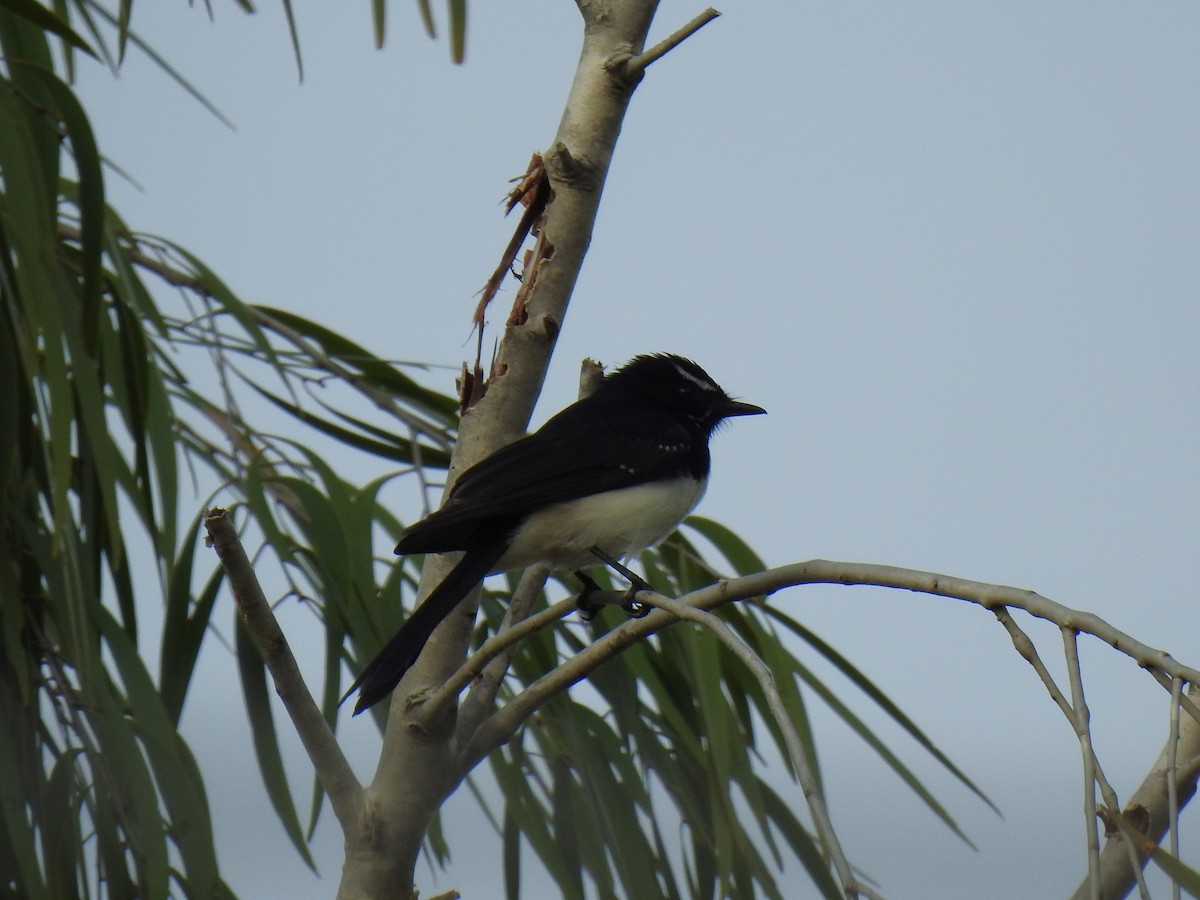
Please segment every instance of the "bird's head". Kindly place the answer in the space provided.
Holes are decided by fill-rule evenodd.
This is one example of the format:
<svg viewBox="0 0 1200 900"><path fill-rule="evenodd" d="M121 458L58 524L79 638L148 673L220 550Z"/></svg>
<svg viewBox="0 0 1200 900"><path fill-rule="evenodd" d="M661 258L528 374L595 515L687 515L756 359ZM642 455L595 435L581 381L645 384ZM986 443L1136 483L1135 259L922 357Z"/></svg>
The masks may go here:
<svg viewBox="0 0 1200 900"><path fill-rule="evenodd" d="M733 399L695 362L674 354L640 355L606 377L602 385L603 390L621 393L638 402L651 404L662 410L664 415L680 416L697 425L708 434L724 419L737 416L765 414L766 410L758 406Z"/></svg>

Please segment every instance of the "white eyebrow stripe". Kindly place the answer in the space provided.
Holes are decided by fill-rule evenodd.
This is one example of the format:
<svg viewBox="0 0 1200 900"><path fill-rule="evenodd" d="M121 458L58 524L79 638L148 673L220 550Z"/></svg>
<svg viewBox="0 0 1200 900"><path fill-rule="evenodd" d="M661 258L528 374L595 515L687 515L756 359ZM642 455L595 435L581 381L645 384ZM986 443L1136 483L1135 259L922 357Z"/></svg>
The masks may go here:
<svg viewBox="0 0 1200 900"><path fill-rule="evenodd" d="M684 378L700 386L706 390L712 391L719 390L716 386L710 382L703 379L699 378L677 364L675 364L676 371Z"/></svg>

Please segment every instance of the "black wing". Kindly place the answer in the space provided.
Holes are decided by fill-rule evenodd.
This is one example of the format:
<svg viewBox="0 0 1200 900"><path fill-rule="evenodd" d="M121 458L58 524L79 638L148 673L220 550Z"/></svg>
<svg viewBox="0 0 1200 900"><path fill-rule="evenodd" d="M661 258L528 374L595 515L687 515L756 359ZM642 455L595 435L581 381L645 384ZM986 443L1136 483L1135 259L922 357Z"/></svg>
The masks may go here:
<svg viewBox="0 0 1200 900"><path fill-rule="evenodd" d="M586 400L565 409L536 432L497 451L461 475L443 508L411 526L395 550L399 554L438 552L466 549L473 545L479 526L511 521L514 527L523 517L545 506L689 472L701 477L708 467L706 442L694 442L683 424L667 435L664 421L651 415L639 416L625 408L616 413L606 404L590 407ZM705 458L692 461L689 456L698 445Z"/></svg>

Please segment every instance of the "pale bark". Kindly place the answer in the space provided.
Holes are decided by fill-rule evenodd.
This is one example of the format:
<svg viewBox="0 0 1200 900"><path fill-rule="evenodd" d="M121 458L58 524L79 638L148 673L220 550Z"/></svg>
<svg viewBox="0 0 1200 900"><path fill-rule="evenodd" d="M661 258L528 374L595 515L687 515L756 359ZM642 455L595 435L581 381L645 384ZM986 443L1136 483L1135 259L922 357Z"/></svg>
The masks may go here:
<svg viewBox="0 0 1200 900"><path fill-rule="evenodd" d="M558 130L549 148L542 154L552 194L541 221L534 272L526 265L526 281L519 296L525 307L505 327L485 397L463 416L449 479L525 431L588 246L612 155L631 96L647 62L630 68L629 62L641 55L657 0L579 1L584 36L581 55ZM464 660L475 615L475 603L466 603L437 630L416 664L393 695L380 761L373 782L366 788L363 815L346 833L347 854L339 894L341 900L409 898L420 847L428 826L447 795L459 785L463 774L460 739L456 739L456 706L446 703L432 720L421 710L422 700L454 674ZM420 592L422 596L447 573L450 560L430 558L425 565Z"/></svg>

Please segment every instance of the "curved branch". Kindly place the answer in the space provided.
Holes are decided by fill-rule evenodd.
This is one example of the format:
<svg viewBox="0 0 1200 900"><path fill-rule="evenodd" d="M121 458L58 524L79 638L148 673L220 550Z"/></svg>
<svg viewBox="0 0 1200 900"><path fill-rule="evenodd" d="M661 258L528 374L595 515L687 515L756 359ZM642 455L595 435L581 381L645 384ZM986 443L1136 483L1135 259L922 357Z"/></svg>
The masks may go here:
<svg viewBox="0 0 1200 900"><path fill-rule="evenodd" d="M710 610L731 602L774 593L786 587L819 583L891 587L971 602L995 612L1002 622L1012 623L1006 609L1015 607L1058 626L1067 633L1082 632L1098 637L1145 668L1170 691L1181 680L1200 685L1200 672L1120 631L1099 616L1067 607L1031 591L932 573L878 565L812 560L718 583L687 595L676 602L693 609ZM627 622L534 683L484 722L460 755L464 772L509 738L540 707L625 648L678 620L660 608L643 619ZM1180 696L1178 705L1190 714L1180 728L1179 748L1166 748L1129 805L1147 809L1151 824L1147 839L1157 842L1166 831L1174 809L1193 796L1200 773L1200 717L1195 704ZM1100 897L1118 897L1140 878L1124 841L1111 840L1100 856ZM1073 723L1078 721L1070 703L1054 688L1050 692ZM1028 638L1013 625L1009 630L1019 651ZM1183 769L1175 769L1172 754L1189 761ZM654 605L654 595L643 591L637 598ZM1090 894L1087 882L1076 894L1077 900ZM593 595L592 602L604 602L605 597Z"/></svg>
<svg viewBox="0 0 1200 900"><path fill-rule="evenodd" d="M1179 663L1170 654L1140 642L1094 614L1072 609L1031 591L935 573L874 564L811 560L717 583L679 598L681 602L698 609L713 609L728 603L774 593L788 587L817 583L890 587L971 602L993 611L1007 607L1021 609L1035 617L1097 637L1124 654L1159 678L1165 678L1167 691L1174 677L1200 684L1200 670ZM599 665L629 645L659 631L675 620L665 613L655 612L644 618L627 622L526 688L512 702L486 719L463 753L469 766L511 738L518 727L553 697L584 678ZM1184 701L1184 709L1200 721L1195 706ZM591 602L605 602L603 595L592 595Z"/></svg>

